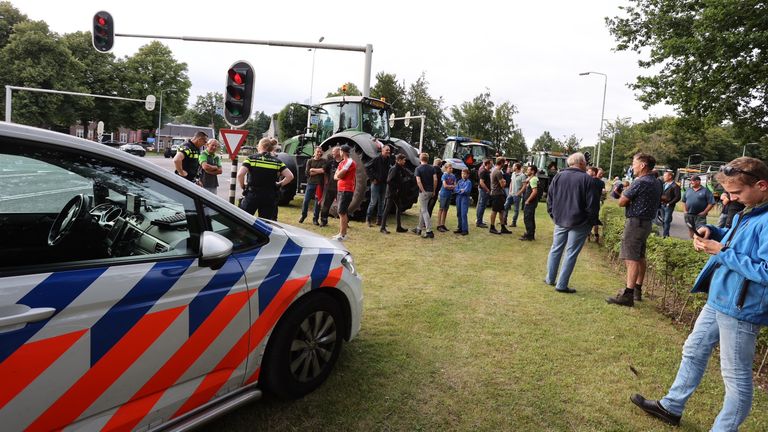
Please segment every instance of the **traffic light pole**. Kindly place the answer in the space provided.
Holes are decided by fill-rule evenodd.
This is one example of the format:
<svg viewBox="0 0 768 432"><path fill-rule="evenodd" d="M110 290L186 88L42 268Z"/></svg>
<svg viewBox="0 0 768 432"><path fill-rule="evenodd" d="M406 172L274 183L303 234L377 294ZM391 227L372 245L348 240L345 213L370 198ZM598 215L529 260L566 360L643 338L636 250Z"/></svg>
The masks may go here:
<svg viewBox="0 0 768 432"><path fill-rule="evenodd" d="M22 90L36 92L82 96L102 98L140 102L147 104L149 101L142 99L136 99L113 96L73 92L57 90L23 87L6 85L6 98L5 121L11 123L12 101L12 90Z"/></svg>
<svg viewBox="0 0 768 432"><path fill-rule="evenodd" d="M358 46L335 44L310 43L272 40L261 40L218 38L207 37L179 36L145 35L121 33L115 33L115 36L139 38L162 39L201 42L226 43L261 45L301 48L363 52L365 56L363 90L362 88L363 96L370 96L371 68L373 47L370 43L364 46Z"/></svg>

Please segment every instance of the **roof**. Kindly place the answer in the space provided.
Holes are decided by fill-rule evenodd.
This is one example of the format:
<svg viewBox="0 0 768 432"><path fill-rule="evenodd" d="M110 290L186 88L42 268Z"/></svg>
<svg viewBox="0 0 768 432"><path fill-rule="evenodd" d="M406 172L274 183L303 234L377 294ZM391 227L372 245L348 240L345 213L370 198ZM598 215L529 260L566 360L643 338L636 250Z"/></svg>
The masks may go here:
<svg viewBox="0 0 768 432"><path fill-rule="evenodd" d="M161 128L158 134L160 136L183 137L192 137L196 132L201 131L205 132L209 138L215 138L215 134L213 128L209 127L191 125L170 123L165 125L165 127Z"/></svg>
<svg viewBox="0 0 768 432"><path fill-rule="evenodd" d="M464 145L483 145L489 147L493 146L493 142L486 140L482 140L478 139L459 136L448 136L445 140L446 142L450 141L454 141L462 143L467 143Z"/></svg>

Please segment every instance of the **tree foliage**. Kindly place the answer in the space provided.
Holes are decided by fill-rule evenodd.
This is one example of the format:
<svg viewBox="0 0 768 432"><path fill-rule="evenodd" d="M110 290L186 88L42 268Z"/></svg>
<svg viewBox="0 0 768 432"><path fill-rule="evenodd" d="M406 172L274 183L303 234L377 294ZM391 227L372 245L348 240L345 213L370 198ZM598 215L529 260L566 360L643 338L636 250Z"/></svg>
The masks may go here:
<svg viewBox="0 0 768 432"><path fill-rule="evenodd" d="M442 98L436 98L430 95L429 90L429 84L424 73L418 79L408 87L404 109L411 112L412 115L425 115L424 133L422 151L434 156L438 155L442 144L446 136L445 129L446 118L443 112L443 102ZM420 122L411 120L409 127L404 129L404 135L399 137L404 139L416 147L419 147L420 126Z"/></svg>
<svg viewBox="0 0 768 432"><path fill-rule="evenodd" d="M371 96L379 99L383 98L392 105L392 112L397 116L403 116L407 110L405 107L407 100L405 85L398 82L397 78L395 74L389 74L382 71L376 74L376 83L371 89ZM391 136L400 137L407 136L406 128L402 121L397 121L390 132Z"/></svg>
<svg viewBox="0 0 768 432"><path fill-rule="evenodd" d="M334 92L330 92L325 96L327 97L340 96L344 95L351 96L362 96L362 92L360 90L353 82L348 82L341 86ZM346 93L342 91L344 86L348 87Z"/></svg>
<svg viewBox="0 0 768 432"><path fill-rule="evenodd" d="M535 152L540 151L552 152L553 151L564 151L559 141L553 137L549 131L544 131L534 142L533 146L531 150Z"/></svg>
<svg viewBox="0 0 768 432"><path fill-rule="evenodd" d="M647 106L664 103L675 106L684 117L691 117L707 123L701 129L729 120L739 129L747 130L745 139L755 140L768 130L768 106L766 102L768 87L768 8L763 0L657 0L653 1L630 0L630 6L625 7L623 16L605 19L609 29L617 42L616 50L632 50L646 57L638 65L656 73L638 77L632 87L640 92L639 99Z"/></svg>
<svg viewBox="0 0 768 432"><path fill-rule="evenodd" d="M291 137L302 133L306 129L308 111L306 107L295 103L292 103L285 106L278 114L277 120L278 136L279 141L283 141Z"/></svg>

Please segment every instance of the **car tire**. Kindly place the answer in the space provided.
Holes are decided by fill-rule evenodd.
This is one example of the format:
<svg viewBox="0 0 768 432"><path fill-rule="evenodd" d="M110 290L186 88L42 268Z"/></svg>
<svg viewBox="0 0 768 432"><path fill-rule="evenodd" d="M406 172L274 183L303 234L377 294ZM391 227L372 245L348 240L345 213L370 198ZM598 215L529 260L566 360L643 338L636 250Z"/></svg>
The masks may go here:
<svg viewBox="0 0 768 432"><path fill-rule="evenodd" d="M313 391L325 381L331 372L339 356L343 343L344 316L337 301L328 295L315 293L300 298L284 315L272 332L262 364L261 383L262 388L280 398L287 399L295 399L300 398Z"/></svg>

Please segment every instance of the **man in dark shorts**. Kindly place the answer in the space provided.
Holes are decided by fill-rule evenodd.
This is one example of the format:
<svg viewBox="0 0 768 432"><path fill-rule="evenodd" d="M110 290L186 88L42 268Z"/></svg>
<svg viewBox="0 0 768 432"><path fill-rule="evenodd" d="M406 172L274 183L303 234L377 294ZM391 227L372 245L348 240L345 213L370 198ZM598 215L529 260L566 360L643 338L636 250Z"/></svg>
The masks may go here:
<svg viewBox="0 0 768 432"><path fill-rule="evenodd" d="M342 158L335 175L337 182L337 188L338 192L337 197L338 212L340 221L340 230L338 234L332 237L332 239L342 241L347 239L347 233L349 218L348 213L348 209L353 197L356 185L356 164L350 157L351 147L345 144L340 147Z"/></svg>
<svg viewBox="0 0 768 432"><path fill-rule="evenodd" d="M625 207L626 221L621 245L620 258L624 260L627 268L626 287L618 292L617 296L605 298L607 303L630 307L634 306L634 300L642 300L642 286L647 266L645 255L647 239L651 232L652 222L661 203L662 185L652 173L656 162L653 156L643 153L639 153L634 156L632 164L633 172L638 176L623 193L619 200L619 206Z"/></svg>
<svg viewBox="0 0 768 432"><path fill-rule="evenodd" d="M506 199L504 194L504 190L506 186L506 182L504 178L503 168L505 161L505 157L497 157L495 165L490 175L490 197L492 210L490 220L490 224L489 233L494 234L509 234L512 232L507 229L502 217L504 210L504 206ZM496 230L495 223L498 214L501 224L500 230Z"/></svg>

